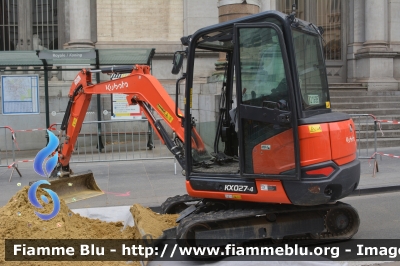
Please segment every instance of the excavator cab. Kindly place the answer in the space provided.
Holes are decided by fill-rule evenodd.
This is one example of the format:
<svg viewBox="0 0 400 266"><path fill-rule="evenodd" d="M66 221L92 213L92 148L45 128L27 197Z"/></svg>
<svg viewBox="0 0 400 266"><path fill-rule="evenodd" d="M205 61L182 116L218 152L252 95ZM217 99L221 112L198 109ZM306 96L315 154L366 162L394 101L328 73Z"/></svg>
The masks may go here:
<svg viewBox="0 0 400 266"><path fill-rule="evenodd" d="M347 114L335 113L330 109L329 92L320 31L315 25L275 11L270 11L204 28L190 36L182 38L182 44L187 46L186 88L185 95L185 116L184 120L186 139L192 138L193 121L198 132L205 143L206 150L213 156L210 162L198 162L192 157L193 148L188 141L185 145L186 155L186 185L189 195L202 198L233 199L245 201L294 204L299 205L315 205L333 202L350 194L357 186L359 179L359 162L356 158L356 142L346 140L353 139L355 135L353 122ZM196 65L196 58L211 52L225 53L225 60L218 63L223 68L206 82L201 77L203 69L201 65ZM221 88L217 95L217 85ZM209 82L214 78L216 82Z"/></svg>

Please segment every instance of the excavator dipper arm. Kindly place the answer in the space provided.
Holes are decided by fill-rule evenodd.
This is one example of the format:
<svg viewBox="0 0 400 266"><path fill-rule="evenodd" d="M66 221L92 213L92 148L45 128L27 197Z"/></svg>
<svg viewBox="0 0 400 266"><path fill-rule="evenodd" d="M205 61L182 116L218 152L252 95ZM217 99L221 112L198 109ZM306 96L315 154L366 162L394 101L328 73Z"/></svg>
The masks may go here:
<svg viewBox="0 0 400 266"><path fill-rule="evenodd" d="M59 150L59 165L64 173L68 172L70 159L89 105L93 94L126 94L127 103L131 105L138 104L157 134L161 140L174 155L183 168L185 163L182 148L175 143L168 135L167 132L159 120L151 112L150 108L151 106L175 133L177 138L183 143L184 141L184 129L182 126L182 119L175 114L175 103L157 79L150 74L150 67L145 65L136 65L129 68L125 66L121 67L107 68L98 70L82 69L72 83L69 94L70 99L68 105L61 127L60 138L65 130L65 139ZM130 75L116 80L112 80L96 84L92 84L92 74L95 72L110 73L117 72L126 72L129 71ZM205 145L193 126L193 136L191 140L192 147L200 153L205 152ZM177 113L181 114L179 108Z"/></svg>

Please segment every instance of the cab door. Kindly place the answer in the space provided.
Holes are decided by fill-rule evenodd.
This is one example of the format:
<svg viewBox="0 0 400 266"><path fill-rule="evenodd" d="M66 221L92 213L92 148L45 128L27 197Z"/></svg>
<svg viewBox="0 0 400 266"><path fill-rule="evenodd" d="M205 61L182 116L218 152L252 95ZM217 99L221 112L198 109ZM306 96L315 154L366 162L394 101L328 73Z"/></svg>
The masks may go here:
<svg viewBox="0 0 400 266"><path fill-rule="evenodd" d="M241 174L250 178L295 179L300 179L299 148L294 91L286 48L282 31L279 27L271 23L236 24L234 28L236 88L238 106L237 108L240 161Z"/></svg>

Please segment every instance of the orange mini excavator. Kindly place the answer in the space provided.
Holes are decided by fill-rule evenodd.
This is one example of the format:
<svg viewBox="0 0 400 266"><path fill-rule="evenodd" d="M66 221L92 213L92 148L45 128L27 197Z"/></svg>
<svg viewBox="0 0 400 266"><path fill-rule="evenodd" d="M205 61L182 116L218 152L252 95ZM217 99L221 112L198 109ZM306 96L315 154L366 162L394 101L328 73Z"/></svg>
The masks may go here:
<svg viewBox="0 0 400 266"><path fill-rule="evenodd" d="M347 196L356 189L360 178L360 163L356 156L356 140L354 123L348 114L331 112L327 77L321 42L323 29L290 15L274 11L268 11L200 29L192 35L181 38L182 45L187 49L175 53L172 73L177 74L181 71L183 60L186 55L186 71L176 82L176 100L173 101L157 79L151 75L149 67L141 65L116 67L97 70L83 69L74 79L69 94L70 100L61 128L65 133L65 139L59 148L59 163L56 171L61 173L59 179L69 180L69 161L91 99L93 94L126 94L127 103L139 105L160 138L182 166L188 195L171 197L162 204L163 213L181 213L175 235L176 239L191 239L185 244L196 245L197 239L211 239L218 245L237 239L249 240L256 239L280 239L302 236L314 239L349 239L357 232L359 225L359 215L350 205L336 201ZM197 62L196 58L209 56L218 53L226 54L226 61L220 64L223 70L216 82L194 82L196 78L204 76L204 60ZM124 78L92 84L92 72L105 73L130 73ZM184 110L177 107L180 81L185 81ZM161 117L169 127L169 132L156 117ZM216 84L221 85L221 93L216 94ZM150 111L151 107L155 110L156 116Z"/></svg>

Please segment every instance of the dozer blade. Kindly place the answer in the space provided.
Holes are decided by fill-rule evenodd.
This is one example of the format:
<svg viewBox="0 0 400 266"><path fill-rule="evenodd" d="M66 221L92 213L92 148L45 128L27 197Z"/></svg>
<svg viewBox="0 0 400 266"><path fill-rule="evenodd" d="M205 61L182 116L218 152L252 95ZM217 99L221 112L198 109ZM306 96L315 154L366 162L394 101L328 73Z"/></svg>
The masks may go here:
<svg viewBox="0 0 400 266"><path fill-rule="evenodd" d="M78 173L71 175L67 177L58 178L49 180L51 184L50 186L43 185L42 187L48 188L54 191L61 198L67 203L75 202L81 200L97 196L104 194L104 192L100 189L96 183L92 171L88 171L86 172Z"/></svg>
<svg viewBox="0 0 400 266"><path fill-rule="evenodd" d="M132 215L134 220L134 225L141 239L145 239L150 244L154 246L165 240L172 239L176 237L176 223L172 224L171 221L176 219L177 215L173 215L167 214L162 215L151 211L147 208L144 207L137 204L135 204L129 209ZM170 218L166 217L170 215Z"/></svg>

